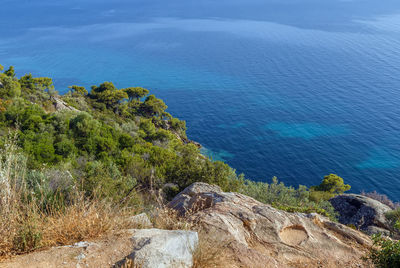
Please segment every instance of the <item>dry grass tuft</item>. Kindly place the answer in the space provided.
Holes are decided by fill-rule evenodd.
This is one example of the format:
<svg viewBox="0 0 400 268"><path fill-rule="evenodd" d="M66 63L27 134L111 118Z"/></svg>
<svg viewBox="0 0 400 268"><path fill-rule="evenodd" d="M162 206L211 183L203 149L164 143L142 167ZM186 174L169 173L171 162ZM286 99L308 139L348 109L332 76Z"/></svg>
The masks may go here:
<svg viewBox="0 0 400 268"><path fill-rule="evenodd" d="M228 248L231 243L227 243L226 241L217 241L211 238L210 234L207 234L201 230L199 226L199 243L197 248L193 254L193 268L204 268L221 267L221 261L225 258L223 258L226 253L226 249Z"/></svg>
<svg viewBox="0 0 400 268"><path fill-rule="evenodd" d="M132 215L132 211L128 211L122 208L115 208L105 201L103 201L96 199L86 199L83 195L71 205L67 206L63 211L55 211L46 216L44 225L43 226L43 240L42 244L47 246L62 245L67 245L75 242L98 237L108 233L113 230L130 228L130 223L126 220L128 215Z"/></svg>
<svg viewBox="0 0 400 268"><path fill-rule="evenodd" d="M169 230L192 230L194 229L194 225L193 223L189 221L184 217L179 216L177 211L176 210L165 207L160 207L162 208L156 208L153 212L151 216L151 221L153 222L154 228Z"/></svg>
<svg viewBox="0 0 400 268"><path fill-rule="evenodd" d="M145 265L135 262L134 260L127 258L126 258L122 264L118 265L114 265L113 268L141 268Z"/></svg>

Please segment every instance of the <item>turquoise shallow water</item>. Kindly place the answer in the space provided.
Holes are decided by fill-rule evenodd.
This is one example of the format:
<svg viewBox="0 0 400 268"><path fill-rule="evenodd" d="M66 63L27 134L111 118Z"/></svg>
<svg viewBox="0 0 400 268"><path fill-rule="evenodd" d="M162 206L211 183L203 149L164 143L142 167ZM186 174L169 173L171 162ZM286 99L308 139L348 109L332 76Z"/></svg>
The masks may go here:
<svg viewBox="0 0 400 268"><path fill-rule="evenodd" d="M120 87L136 85L145 86L165 100L171 113L187 121L189 137L205 145L204 152L216 159L225 161L252 180L268 181L273 175L290 185L311 185L319 183L325 174L337 173L353 186L353 192L378 190L396 200L400 200L400 69L400 2L363 0L346 1L332 0L224 0L214 1L172 0L168 1L130 0L107 1L81 0L62 1L58 0L28 1L3 0L0 12L0 62L4 65L15 65L21 74L26 72L53 77L58 90L65 93L68 85L77 84L88 86L106 81L113 81Z"/></svg>

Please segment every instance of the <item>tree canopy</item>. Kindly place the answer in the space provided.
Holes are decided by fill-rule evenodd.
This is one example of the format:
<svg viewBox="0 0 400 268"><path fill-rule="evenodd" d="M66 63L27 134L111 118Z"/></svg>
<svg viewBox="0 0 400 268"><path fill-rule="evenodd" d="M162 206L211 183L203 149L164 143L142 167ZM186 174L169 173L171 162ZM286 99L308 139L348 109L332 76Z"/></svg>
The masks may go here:
<svg viewBox="0 0 400 268"><path fill-rule="evenodd" d="M157 98L153 95L149 95L144 102L141 107L141 109L144 115L147 116L156 116L161 117L164 113L164 112L167 108L167 106L162 100Z"/></svg>
<svg viewBox="0 0 400 268"><path fill-rule="evenodd" d="M73 90L74 93L84 96L88 95L88 92L85 87L81 86L73 85L68 87Z"/></svg>
<svg viewBox="0 0 400 268"><path fill-rule="evenodd" d="M92 90L90 94L90 97L97 100L98 101L105 104L108 108L115 108L117 104L121 102L123 99L127 99L128 97L127 93L123 90L117 89L112 82L105 82L98 86L92 86Z"/></svg>
<svg viewBox="0 0 400 268"><path fill-rule="evenodd" d="M134 100L134 99L138 101L139 99L144 97L145 96L149 94L149 90L146 89L141 87L130 87L128 88L122 89L127 93L129 100L130 101Z"/></svg>
<svg viewBox="0 0 400 268"><path fill-rule="evenodd" d="M350 190L351 186L347 184L344 184L344 179L335 174L330 174L326 176L325 176L321 184L312 188L316 190L317 191L322 191L331 193L336 194L340 194L345 192L346 191Z"/></svg>
<svg viewBox="0 0 400 268"><path fill-rule="evenodd" d="M22 89L31 93L34 93L35 91L53 93L55 88L54 87L52 79L47 77L33 77L32 74L26 74L20 78L18 82L20 83Z"/></svg>
<svg viewBox="0 0 400 268"><path fill-rule="evenodd" d="M15 76L15 71L13 66L10 66L9 69L4 72L4 74L10 77L14 78Z"/></svg>

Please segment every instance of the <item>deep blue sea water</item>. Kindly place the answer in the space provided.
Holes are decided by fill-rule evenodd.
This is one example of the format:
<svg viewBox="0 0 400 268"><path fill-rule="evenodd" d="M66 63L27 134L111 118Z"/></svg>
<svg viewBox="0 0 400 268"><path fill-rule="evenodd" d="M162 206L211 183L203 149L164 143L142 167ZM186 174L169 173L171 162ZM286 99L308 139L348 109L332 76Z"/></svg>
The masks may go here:
<svg viewBox="0 0 400 268"><path fill-rule="evenodd" d="M58 91L66 92L68 85L77 84L87 86L113 80L118 87L145 86L167 102L171 114L187 121L189 137L203 144L208 154L223 160L253 180L269 181L273 175L289 185L314 185L319 183L326 174L335 173L343 177L352 187L353 192L376 190L400 201L400 0L172 0L164 1L142 0L62 0L1 0L0 17L0 63L5 66L15 65L21 75L29 71L36 75L53 77Z"/></svg>

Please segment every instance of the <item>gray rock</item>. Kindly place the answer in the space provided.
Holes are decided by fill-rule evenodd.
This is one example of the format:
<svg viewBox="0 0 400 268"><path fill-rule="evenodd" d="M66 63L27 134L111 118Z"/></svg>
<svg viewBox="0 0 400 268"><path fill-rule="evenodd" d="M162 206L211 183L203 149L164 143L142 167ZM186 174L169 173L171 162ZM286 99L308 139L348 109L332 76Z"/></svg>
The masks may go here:
<svg viewBox="0 0 400 268"><path fill-rule="evenodd" d="M196 182L186 188L173 199L167 206L178 211L180 215L183 215L190 210L194 209L192 205L198 202L192 202L195 200L191 200L194 196L201 193L216 194L221 193L222 189L218 186L200 182ZM213 198L208 198L209 201L213 200ZM189 201L191 201L190 203L189 205Z"/></svg>
<svg viewBox="0 0 400 268"><path fill-rule="evenodd" d="M91 243L90 243L86 241L81 241L76 243L71 247L80 248L85 248L85 249L90 246Z"/></svg>
<svg viewBox="0 0 400 268"><path fill-rule="evenodd" d="M52 99L54 106L57 111L68 110L78 112L78 110L64 102L64 101L56 97L52 97Z"/></svg>
<svg viewBox="0 0 400 268"><path fill-rule="evenodd" d="M380 233L390 233L391 225L384 215L388 212L392 210L390 207L378 201L365 196L353 194L341 194L329 200L332 205L339 214L339 222L343 224L352 224L361 230L369 234Z"/></svg>
<svg viewBox="0 0 400 268"><path fill-rule="evenodd" d="M181 268L192 267L193 263L193 254L197 247L198 243L198 236L197 232L177 230L142 229L140 230L133 230L133 236L131 239L134 245L134 249L132 253L123 260L114 265L114 267L123 267L130 260L139 267L146 268Z"/></svg>
<svg viewBox="0 0 400 268"><path fill-rule="evenodd" d="M76 258L79 262L80 261L86 258L86 255L84 253L80 253Z"/></svg>
<svg viewBox="0 0 400 268"><path fill-rule="evenodd" d="M219 186L215 185L211 185L206 183L201 182L197 182L192 184L183 190L180 194L181 195L187 195L192 197L193 196L200 193L205 193L205 192L209 193L211 192L218 193L222 192L222 190Z"/></svg>
<svg viewBox="0 0 400 268"><path fill-rule="evenodd" d="M131 223L137 226L136 228L152 228L153 226L153 225L146 214L147 213L143 213L130 217L130 219L129 219Z"/></svg>
<svg viewBox="0 0 400 268"><path fill-rule="evenodd" d="M392 237L396 237L397 239L397 235L390 231L391 230L381 228L374 226L368 226L365 232L369 234L379 234L379 233L385 236Z"/></svg>
<svg viewBox="0 0 400 268"><path fill-rule="evenodd" d="M94 246L96 246L96 243L84 241L79 241L81 242L78 242L72 245L61 246L58 248L81 248L85 250L89 247Z"/></svg>

